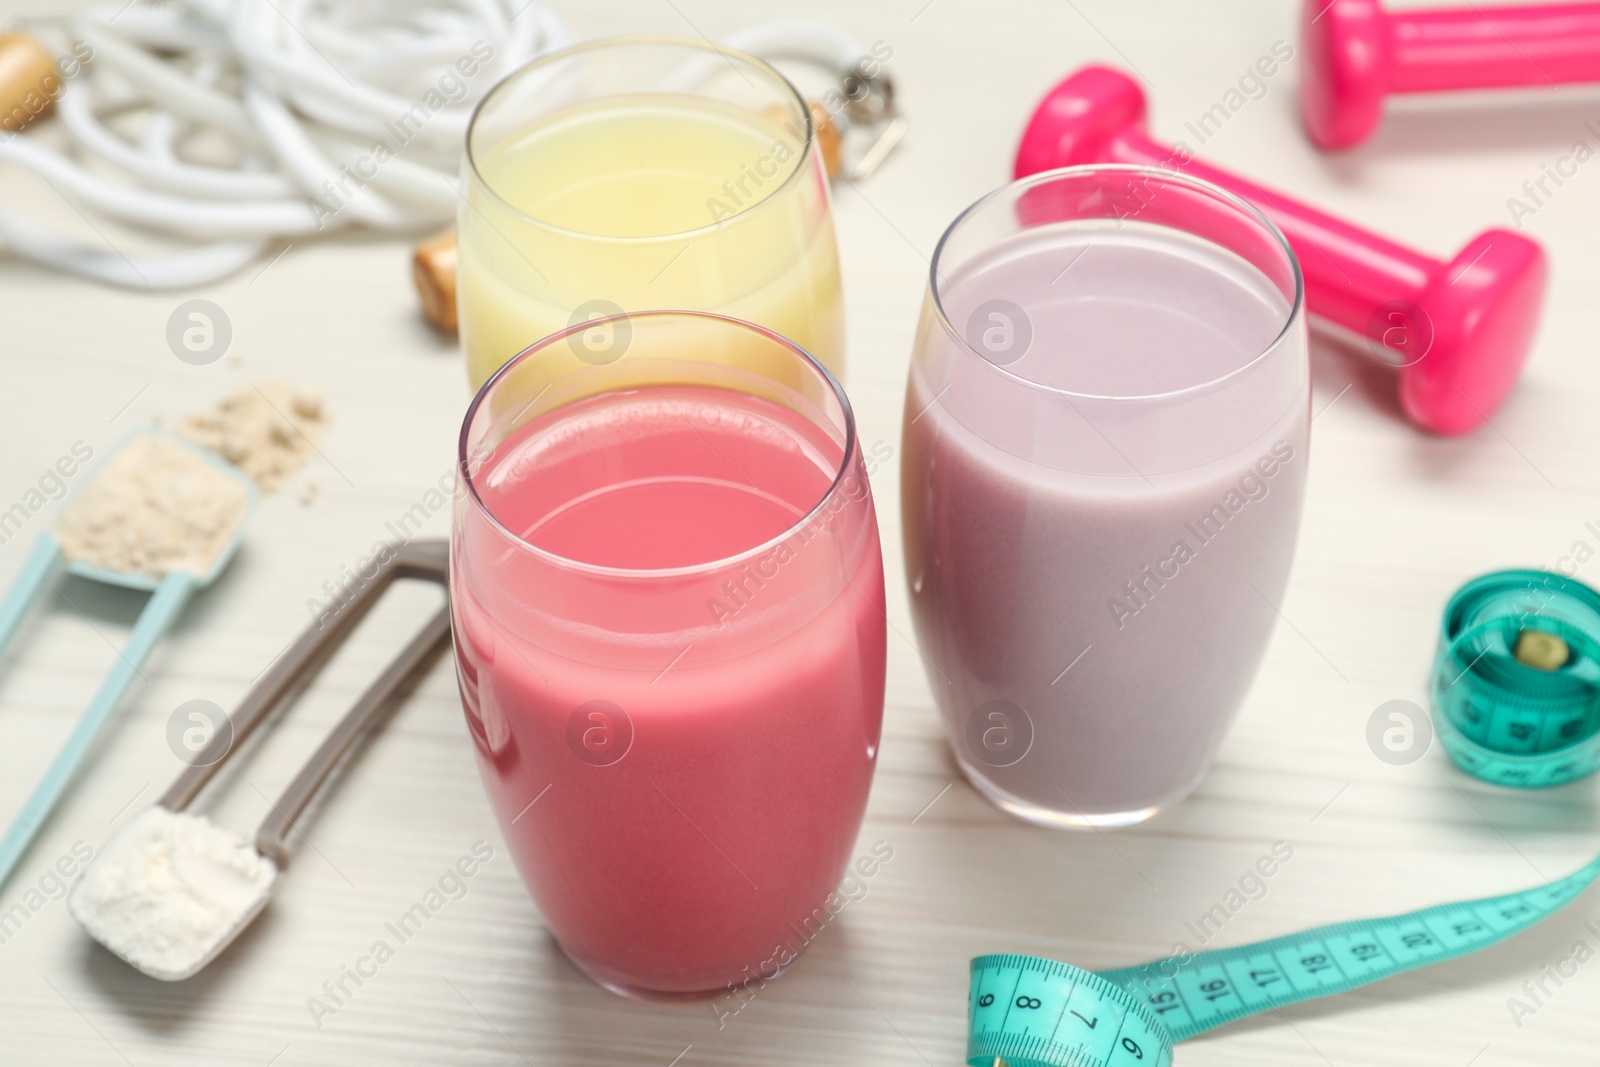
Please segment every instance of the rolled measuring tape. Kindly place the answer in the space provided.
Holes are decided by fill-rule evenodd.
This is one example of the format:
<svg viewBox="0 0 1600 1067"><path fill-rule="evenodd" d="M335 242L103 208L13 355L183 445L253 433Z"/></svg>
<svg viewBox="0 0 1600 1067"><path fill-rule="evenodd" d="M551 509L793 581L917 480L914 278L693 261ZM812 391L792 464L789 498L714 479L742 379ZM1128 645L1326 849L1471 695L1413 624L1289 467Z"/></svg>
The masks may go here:
<svg viewBox="0 0 1600 1067"><path fill-rule="evenodd" d="M1545 887L1467 902L1439 905L1392 917L1339 923L1246 946L1175 956L1125 969L1091 972L1052 960L1023 955L985 955L971 961L967 1063L973 1067L990 1067L998 1060L1017 1067L1168 1067L1174 1044L1231 1022L1299 1002L1331 996L1401 973L1468 955L1514 936L1560 909L1600 877L1600 859ZM1480 577L1461 588L1448 602L1430 687L1436 732L1450 758L1466 772L1491 783L1518 788L1538 788L1577 780L1600 766L1600 594L1581 582L1538 571L1504 571Z"/></svg>
<svg viewBox="0 0 1600 1067"><path fill-rule="evenodd" d="M1514 570L1484 575L1462 587L1447 604L1431 687L1436 731L1446 752L1462 770L1485 781L1514 788L1535 788L1566 784L1600 768L1600 594L1580 581L1540 571Z"/></svg>

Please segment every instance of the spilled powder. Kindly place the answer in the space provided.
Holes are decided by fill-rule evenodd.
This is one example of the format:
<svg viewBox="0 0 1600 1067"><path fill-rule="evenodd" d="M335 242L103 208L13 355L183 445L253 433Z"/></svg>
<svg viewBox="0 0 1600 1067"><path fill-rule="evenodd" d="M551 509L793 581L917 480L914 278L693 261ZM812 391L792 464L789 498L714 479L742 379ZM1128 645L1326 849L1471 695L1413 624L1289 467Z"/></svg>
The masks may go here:
<svg viewBox="0 0 1600 1067"><path fill-rule="evenodd" d="M228 396L212 408L187 416L176 428L179 434L228 460L250 477L263 492L273 491L308 462L316 452L315 446L328 426L328 416L321 392L312 388L281 383L262 382Z"/></svg>
<svg viewBox="0 0 1600 1067"><path fill-rule="evenodd" d="M276 866L242 838L200 816L172 812L157 805L142 812L113 836L68 895L68 911L97 941L140 970L162 980L181 980L201 968L264 905L278 872Z"/></svg>
<svg viewBox="0 0 1600 1067"><path fill-rule="evenodd" d="M208 572L229 543L248 510L249 498L244 485L194 451L163 435L149 434L133 438L110 458L59 519L54 533L66 558L112 571L160 577L177 570L199 575Z"/></svg>

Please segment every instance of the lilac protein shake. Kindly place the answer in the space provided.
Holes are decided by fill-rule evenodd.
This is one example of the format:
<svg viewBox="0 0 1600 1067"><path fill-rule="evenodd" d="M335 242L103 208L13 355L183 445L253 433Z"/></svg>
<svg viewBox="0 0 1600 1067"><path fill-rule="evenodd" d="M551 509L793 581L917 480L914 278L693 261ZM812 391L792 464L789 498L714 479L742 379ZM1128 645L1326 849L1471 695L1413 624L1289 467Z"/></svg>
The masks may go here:
<svg viewBox="0 0 1600 1067"><path fill-rule="evenodd" d="M1309 380L1304 320L1292 258L1276 278L1228 248L1171 227L1119 220L1042 225L985 239L958 257L950 236L943 242L909 377L903 426L902 501L907 577L917 637L953 749L966 775L990 800L1023 819L1054 826L1115 826L1141 821L1179 801L1198 785L1258 669L1290 573L1308 466Z"/></svg>

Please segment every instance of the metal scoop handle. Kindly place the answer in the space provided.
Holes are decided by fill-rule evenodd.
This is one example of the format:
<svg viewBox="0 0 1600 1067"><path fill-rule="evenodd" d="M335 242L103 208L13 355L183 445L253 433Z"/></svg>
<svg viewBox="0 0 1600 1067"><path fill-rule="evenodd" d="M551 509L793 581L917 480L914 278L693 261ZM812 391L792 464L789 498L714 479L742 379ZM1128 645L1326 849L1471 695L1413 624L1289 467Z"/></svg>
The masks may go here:
<svg viewBox="0 0 1600 1067"><path fill-rule="evenodd" d="M329 659L395 580L408 578L448 583L448 542L429 539L400 546L331 618L313 622L248 693L231 717L232 737L219 733L157 802L172 812L184 810L219 770L230 748L239 746L271 713L297 693ZM417 680L438 652L449 644L449 605L442 607L360 698L293 781L258 831L256 848L283 870L289 861L283 839L321 787L359 738L398 702L396 698Z"/></svg>

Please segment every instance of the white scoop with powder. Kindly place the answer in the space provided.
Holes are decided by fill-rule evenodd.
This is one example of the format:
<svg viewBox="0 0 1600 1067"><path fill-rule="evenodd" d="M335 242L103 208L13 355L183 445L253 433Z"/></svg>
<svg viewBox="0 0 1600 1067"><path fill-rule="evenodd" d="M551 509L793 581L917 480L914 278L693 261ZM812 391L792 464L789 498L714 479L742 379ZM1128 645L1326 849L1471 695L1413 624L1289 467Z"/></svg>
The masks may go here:
<svg viewBox="0 0 1600 1067"><path fill-rule="evenodd" d="M166 981L186 980L208 964L265 905L280 871L272 861L260 855L249 842L199 816L155 806L141 812L109 840L67 897L68 912L99 942L144 973Z"/></svg>
<svg viewBox="0 0 1600 1067"><path fill-rule="evenodd" d="M392 549L377 572L330 621L316 620L262 675L229 718L229 730L218 730L157 803L116 832L68 894L68 910L90 935L130 964L158 980L177 981L191 977L213 960L262 910L291 859L286 840L319 791L343 765L352 748L387 713L449 643L449 608L443 605L359 698L271 807L252 843L188 810L230 755L325 663L394 580L407 577L446 584L448 547L445 541L415 541Z"/></svg>

